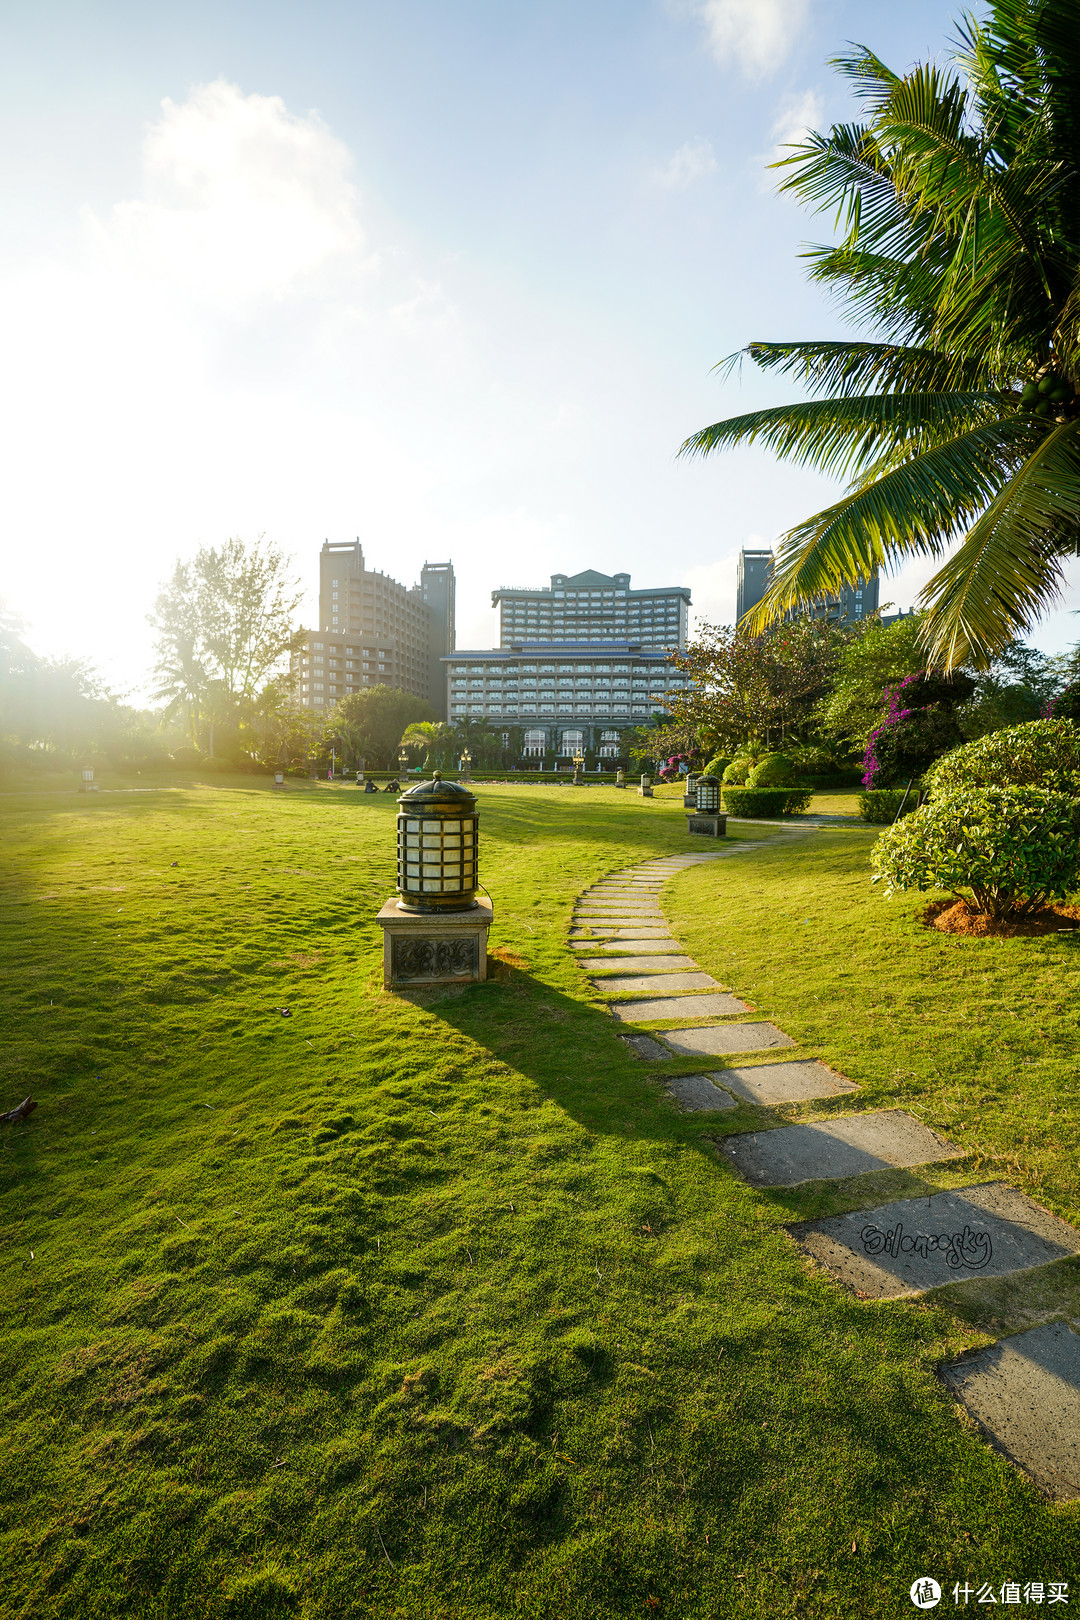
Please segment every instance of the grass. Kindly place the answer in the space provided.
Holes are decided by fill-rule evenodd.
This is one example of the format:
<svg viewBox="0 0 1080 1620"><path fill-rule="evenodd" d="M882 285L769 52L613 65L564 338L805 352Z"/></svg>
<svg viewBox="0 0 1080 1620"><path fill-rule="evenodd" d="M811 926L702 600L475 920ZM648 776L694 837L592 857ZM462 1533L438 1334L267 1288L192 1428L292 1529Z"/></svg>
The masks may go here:
<svg viewBox="0 0 1080 1620"><path fill-rule="evenodd" d="M485 986L391 998L382 992L375 912L392 887L392 800L325 785L277 794L251 782L164 792L0 799L5 861L2 1096L36 1095L38 1113L2 1133L1 1613L6 1617L478 1617L896 1616L914 1577L1068 1580L1080 1565L1078 1508L1051 1506L974 1432L935 1376L941 1360L1039 1314L1077 1313L1078 1268L1066 1262L1024 1286L965 1285L919 1302L860 1303L805 1266L782 1229L793 1216L881 1201L905 1189L1002 1175L1077 1220L1076 940L969 941L931 934L867 887L868 833L801 836L740 824L762 848L678 876L664 893L678 936L706 968L865 1088L856 1099L789 1110L791 1117L882 1104L908 1107L969 1150L946 1174L899 1174L777 1195L750 1190L717 1158L711 1137L770 1123L748 1107L717 1121L674 1111L658 1077L695 1067L635 1060L565 947L572 897L602 874L660 853L712 847L688 838L678 806L612 790L484 789L482 875L496 902L496 977Z"/></svg>

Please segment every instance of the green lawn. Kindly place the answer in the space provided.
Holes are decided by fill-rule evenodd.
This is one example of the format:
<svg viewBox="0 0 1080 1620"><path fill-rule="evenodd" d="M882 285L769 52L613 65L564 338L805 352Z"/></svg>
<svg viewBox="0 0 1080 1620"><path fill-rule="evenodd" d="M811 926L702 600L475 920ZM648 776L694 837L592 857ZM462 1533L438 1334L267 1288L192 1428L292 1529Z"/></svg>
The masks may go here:
<svg viewBox="0 0 1080 1620"><path fill-rule="evenodd" d="M677 933L704 966L865 1088L858 1098L789 1110L792 1117L879 1104L908 1107L970 1151L944 1175L898 1174L781 1195L751 1191L715 1156L709 1136L765 1122L750 1108L712 1119L675 1112L656 1075L695 1069L687 1060L650 1068L631 1056L565 948L570 905L582 886L632 861L711 845L688 838L678 805L605 788L484 788L482 876L496 903L497 978L465 991L385 996L374 914L392 888L393 799L300 783L281 796L252 781L163 793L3 796L3 1107L33 1091L40 1108L24 1125L0 1128L3 1243L0 1612L6 1617L545 1617L889 1617L908 1612L912 1579L1075 1579L1080 1565L1080 1511L1050 1505L975 1434L935 1376L940 1361L1028 1319L1080 1310L1080 1268L1068 1261L1022 1287L968 1285L921 1302L862 1304L805 1266L782 1228L794 1216L882 1201L902 1190L1003 1175L1070 1220L1079 1220L1076 938L970 942L921 930L914 903L887 902L867 884L868 831L787 835L739 824L762 848L678 876L664 893Z"/></svg>

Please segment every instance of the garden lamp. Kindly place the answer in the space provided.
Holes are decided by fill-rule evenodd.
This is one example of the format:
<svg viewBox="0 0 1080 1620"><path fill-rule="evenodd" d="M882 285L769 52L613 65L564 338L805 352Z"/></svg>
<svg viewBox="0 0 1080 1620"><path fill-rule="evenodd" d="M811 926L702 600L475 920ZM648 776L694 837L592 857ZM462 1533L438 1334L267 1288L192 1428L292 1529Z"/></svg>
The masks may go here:
<svg viewBox="0 0 1080 1620"><path fill-rule="evenodd" d="M443 912L475 909L477 884L478 818L476 797L456 783L443 781L440 771L436 771L432 781L420 783L405 791L398 799L398 909L415 912Z"/></svg>

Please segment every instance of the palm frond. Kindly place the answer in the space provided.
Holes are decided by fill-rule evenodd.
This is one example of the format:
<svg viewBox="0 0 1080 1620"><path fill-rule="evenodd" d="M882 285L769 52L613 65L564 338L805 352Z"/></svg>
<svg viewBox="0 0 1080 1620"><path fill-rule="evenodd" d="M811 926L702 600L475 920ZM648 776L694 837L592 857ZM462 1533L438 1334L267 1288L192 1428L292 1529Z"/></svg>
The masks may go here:
<svg viewBox="0 0 1080 1620"><path fill-rule="evenodd" d="M746 355L761 369L774 371L832 395L846 396L869 391L913 390L920 393L957 390L971 392L993 388L998 382L984 361L911 345L848 341L754 341L715 368L727 375L735 361Z"/></svg>
<svg viewBox="0 0 1080 1620"><path fill-rule="evenodd" d="M908 456L959 432L1000 418L1005 400L998 390L973 393L900 393L844 397L769 408L713 424L686 440L679 455L704 455L724 446L760 444L789 461L839 476L861 478L870 463L885 452L904 451Z"/></svg>
<svg viewBox="0 0 1080 1620"><path fill-rule="evenodd" d="M1036 617L1061 593L1061 565L1055 553L1080 539L1080 422L1074 420L1054 426L995 497L956 553L923 588L922 603L930 609L922 630L933 659L951 668L970 659L985 667L1002 643L1027 631Z"/></svg>
<svg viewBox="0 0 1080 1620"><path fill-rule="evenodd" d="M1009 477L1018 444L1035 439L1040 430L1031 419L1014 415L983 425L912 458L789 531L778 543L770 586L750 617L750 630L760 632L792 610L837 594L839 590L909 555L937 555L985 509Z"/></svg>

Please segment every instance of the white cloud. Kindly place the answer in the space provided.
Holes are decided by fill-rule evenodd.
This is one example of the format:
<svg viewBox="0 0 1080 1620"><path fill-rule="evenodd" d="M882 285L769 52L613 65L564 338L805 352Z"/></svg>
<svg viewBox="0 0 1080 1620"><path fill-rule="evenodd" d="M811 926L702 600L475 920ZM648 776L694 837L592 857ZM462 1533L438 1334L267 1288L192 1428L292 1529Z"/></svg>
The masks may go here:
<svg viewBox="0 0 1080 1620"><path fill-rule="evenodd" d="M718 166L711 142L702 137L683 144L672 156L666 165L657 169L654 174L655 182L664 189L684 190L697 181L715 172Z"/></svg>
<svg viewBox="0 0 1080 1620"><path fill-rule="evenodd" d="M356 189L349 179L350 154L314 113L302 118L289 113L280 98L245 94L221 80L195 89L185 104L163 101L161 119L149 129L143 150L144 196L118 204L104 222L87 212L85 219L114 272L125 270L216 300L245 303L279 297L337 256L356 256L363 244Z"/></svg>
<svg viewBox="0 0 1080 1620"><path fill-rule="evenodd" d="M757 80L768 76L787 54L805 19L809 0L701 0L697 8L706 27L710 50L718 63L726 68L732 62L749 78Z"/></svg>
<svg viewBox="0 0 1080 1620"><path fill-rule="evenodd" d="M768 167L792 156L789 147L801 144L808 132L821 129L824 113L824 102L820 94L810 89L785 100L770 130L774 145L769 153L761 155L759 159L766 171L762 176L759 189L763 191L772 190L782 178Z"/></svg>

